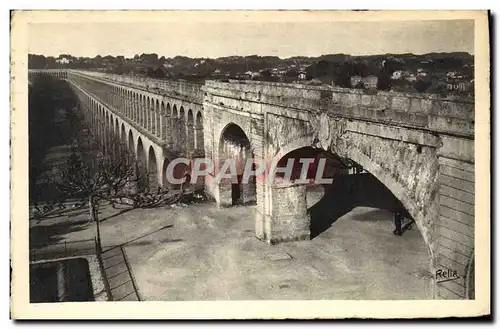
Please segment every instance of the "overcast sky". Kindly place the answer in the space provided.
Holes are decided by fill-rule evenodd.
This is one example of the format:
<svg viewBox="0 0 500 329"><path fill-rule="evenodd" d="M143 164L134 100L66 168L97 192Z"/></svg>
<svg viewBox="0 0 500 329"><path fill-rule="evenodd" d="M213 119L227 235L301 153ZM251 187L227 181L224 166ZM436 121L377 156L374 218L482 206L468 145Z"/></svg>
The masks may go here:
<svg viewBox="0 0 500 329"><path fill-rule="evenodd" d="M143 53L156 53L160 56L171 57L179 55L193 57L215 57L237 55L269 55L283 57L298 56L317 56L322 54L341 53L356 55L394 53L416 53L464 51L474 54L474 24L472 20L388 21L369 21L359 22L318 19L308 19L291 22L292 18L286 19L244 20L248 15L239 20L237 15L232 15L234 19L216 19L207 12L195 19L188 19L180 15L133 22L126 19L107 21L101 18L92 20L68 18L65 23L31 23L29 31L29 53L50 56L69 53L75 56L122 55L129 57Z"/></svg>

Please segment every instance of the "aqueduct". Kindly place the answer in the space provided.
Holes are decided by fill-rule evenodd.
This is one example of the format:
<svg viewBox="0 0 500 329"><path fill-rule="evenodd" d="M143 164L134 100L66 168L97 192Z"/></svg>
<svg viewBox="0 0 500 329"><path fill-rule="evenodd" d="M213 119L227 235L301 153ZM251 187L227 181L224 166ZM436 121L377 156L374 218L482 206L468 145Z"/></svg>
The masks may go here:
<svg viewBox="0 0 500 329"><path fill-rule="evenodd" d="M207 157L218 163L228 157L243 159L254 157L268 162L285 158L304 149L327 154L332 159L348 159L372 175L391 192L414 220L428 248L431 274L438 269L456 270L461 279L441 283L433 281L436 298L468 298L473 280L467 273L473 273L475 181L474 164L474 101L459 97L389 92L370 92L332 87L246 81L206 81L205 85L74 70L29 70L30 79L39 74L51 74L68 81L77 95L95 134L103 140L114 134L134 151L144 171L149 171L149 188L166 185L165 170L169 162L181 156L190 158ZM311 217L306 205L306 186L292 181L271 181L257 178L245 185L222 181L218 183L211 174L205 178L204 189L219 206L229 206L235 203L256 203L255 236L269 243L309 239L311 235Z"/></svg>

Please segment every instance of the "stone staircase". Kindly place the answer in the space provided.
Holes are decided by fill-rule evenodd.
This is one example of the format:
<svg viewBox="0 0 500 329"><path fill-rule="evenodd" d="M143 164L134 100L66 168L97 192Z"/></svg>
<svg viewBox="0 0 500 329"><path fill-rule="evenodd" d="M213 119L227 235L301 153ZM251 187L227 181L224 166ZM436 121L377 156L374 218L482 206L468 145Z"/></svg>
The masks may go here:
<svg viewBox="0 0 500 329"><path fill-rule="evenodd" d="M139 294L123 247L117 246L103 251L102 258L104 269L109 285L113 302L114 301L140 301Z"/></svg>

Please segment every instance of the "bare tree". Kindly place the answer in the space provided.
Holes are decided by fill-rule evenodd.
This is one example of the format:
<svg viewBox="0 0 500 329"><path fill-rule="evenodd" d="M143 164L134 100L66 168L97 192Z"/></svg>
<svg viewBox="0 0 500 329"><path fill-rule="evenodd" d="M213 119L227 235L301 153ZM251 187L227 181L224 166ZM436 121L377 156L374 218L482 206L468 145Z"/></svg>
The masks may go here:
<svg viewBox="0 0 500 329"><path fill-rule="evenodd" d="M72 122L74 129L78 130L72 146L72 153L66 163L56 169L51 182L62 192L66 199L73 198L87 199L90 213L90 220L95 223L96 237L99 253L101 250L101 240L98 214L102 202L111 200L120 195L132 193L126 190L131 184L135 184L140 177L137 171L137 165L134 157L128 149L115 140L109 140L110 144L102 148L81 119L77 111L73 111L69 117ZM115 146L106 150L111 144Z"/></svg>
<svg viewBox="0 0 500 329"><path fill-rule="evenodd" d="M101 152L89 138L90 145L76 145L73 152L65 165L58 168L57 173L54 178L57 185L67 198L75 197L87 199L90 212L90 220L95 223L96 237L99 251L101 251L101 242L99 220L98 216L100 206L103 201L110 200L123 193L128 184L135 183L138 178L135 161L130 156L115 157Z"/></svg>
<svg viewBox="0 0 500 329"><path fill-rule="evenodd" d="M131 200L134 207L151 208L189 200L189 196L184 195L182 187L179 193L170 196L167 189L158 189L158 191L149 191L137 192L137 186L139 182L148 182L148 174L140 171L138 162L132 152L117 135L107 131L105 138L97 140L92 134L81 117L81 112L74 110L67 117L78 132L73 139L72 153L66 163L58 167L51 179L53 185L59 190L66 200L70 198L79 198L86 201L89 207L91 222L95 223L95 232L99 252L101 252L101 241L99 217L99 209L105 200L109 202L114 206L115 201L124 198Z"/></svg>

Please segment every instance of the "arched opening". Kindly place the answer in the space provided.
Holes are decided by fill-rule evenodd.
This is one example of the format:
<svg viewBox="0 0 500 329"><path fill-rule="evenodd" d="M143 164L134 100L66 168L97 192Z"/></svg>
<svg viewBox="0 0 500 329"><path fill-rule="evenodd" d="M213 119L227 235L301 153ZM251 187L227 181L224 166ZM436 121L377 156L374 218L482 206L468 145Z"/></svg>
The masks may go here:
<svg viewBox="0 0 500 329"><path fill-rule="evenodd" d="M186 150L186 130L185 111L184 109L181 105L179 112L179 118L178 122L179 130L179 137L178 135L179 140L179 144L181 148L182 152Z"/></svg>
<svg viewBox="0 0 500 329"><path fill-rule="evenodd" d="M124 145L128 145L127 142L127 137L124 124L122 122L121 129L121 135L120 133L121 139Z"/></svg>
<svg viewBox="0 0 500 329"><path fill-rule="evenodd" d="M160 104L158 100L156 100L155 113L155 120L154 124L156 128L155 129L156 134L157 136L161 136L161 131L160 120L161 114L162 112L160 108Z"/></svg>
<svg viewBox="0 0 500 329"><path fill-rule="evenodd" d="M156 155L152 146L150 146L148 154L148 173L149 187L151 192L157 192L159 184L158 179L158 169L157 164Z"/></svg>
<svg viewBox="0 0 500 329"><path fill-rule="evenodd" d="M147 160L145 151L142 140L139 136L137 144L137 175L138 173L137 182L137 187L139 192L143 192L149 189L148 182L149 178L148 177L148 171Z"/></svg>
<svg viewBox="0 0 500 329"><path fill-rule="evenodd" d="M104 153L108 153L109 155L109 141L110 131L109 116L107 112L105 114L105 123L103 137L104 135Z"/></svg>
<svg viewBox="0 0 500 329"><path fill-rule="evenodd" d="M134 92L132 92L132 96L131 113L131 117L133 121L137 122L137 100L137 94Z"/></svg>
<svg viewBox="0 0 500 329"><path fill-rule="evenodd" d="M152 121L154 106L153 100L149 97L147 97L146 101L147 125L147 129L148 131L152 131Z"/></svg>
<svg viewBox="0 0 500 329"><path fill-rule="evenodd" d="M219 154L217 167L221 174L231 174L231 178L224 178L219 181L219 201L221 205L251 204L256 202L256 193L255 176L248 177L248 181L243 181L243 174L247 161L253 159L253 154L251 148L250 142L245 132L237 124L231 123L223 130L219 143ZM255 170L255 165L252 165L252 169Z"/></svg>
<svg viewBox="0 0 500 329"><path fill-rule="evenodd" d="M142 95L140 95L139 113L140 119L140 123L142 127L145 127L145 110L146 112L145 97Z"/></svg>
<svg viewBox="0 0 500 329"><path fill-rule="evenodd" d="M150 109L149 107L150 113L150 129L153 135L156 135L156 118L157 114L155 105L155 101L152 97L150 100Z"/></svg>
<svg viewBox="0 0 500 329"><path fill-rule="evenodd" d="M130 151L135 155L136 153L133 134L131 129L130 131L129 129L128 138L128 146Z"/></svg>
<svg viewBox="0 0 500 329"><path fill-rule="evenodd" d="M116 118L115 121L115 133L118 140L120 139L120 132L118 118Z"/></svg>
<svg viewBox="0 0 500 329"><path fill-rule="evenodd" d="M171 119L172 123L171 124L171 131L172 137L173 149L178 152L180 143L179 136L179 126L178 121L179 123L178 113L176 105L173 105L173 107Z"/></svg>
<svg viewBox="0 0 500 329"><path fill-rule="evenodd" d="M115 132L115 124L114 117L111 113L109 117L110 118L109 125L110 135L113 136Z"/></svg>
<svg viewBox="0 0 500 329"><path fill-rule="evenodd" d="M204 145L203 126L203 120L201 112L199 111L196 116L195 136L195 148L198 150L204 150Z"/></svg>
<svg viewBox="0 0 500 329"><path fill-rule="evenodd" d="M270 201L272 208L273 223L277 223L279 232L294 232L298 227L304 230L308 228L299 226L308 222L310 238L315 240L318 245L328 245L334 240L337 249L345 251L338 256L341 262L357 258L350 271L358 273L379 273L374 276L363 275L364 286L377 287L380 297L398 299L410 298L429 299L433 297L429 274L430 250L411 212L385 184L367 170L369 164L365 167L358 162L326 150L308 146L313 144L312 140L295 143L297 147L291 150L285 149L286 154L279 154L279 168L285 168L287 163L291 169L289 176L285 178L283 173L277 174L271 190ZM317 182L320 178L332 179L332 182ZM306 171L304 162L310 163ZM323 171L320 163L321 158L324 164ZM347 277L345 283L350 284ZM292 223L289 228L286 223ZM293 165L289 165L290 158ZM278 208L283 205L283 209Z"/></svg>
<svg viewBox="0 0 500 329"><path fill-rule="evenodd" d="M161 102L160 117L160 122L159 135L164 141L166 137L166 129L165 125L166 119L165 105L163 101Z"/></svg>
<svg viewBox="0 0 500 329"><path fill-rule="evenodd" d="M195 140L194 121L193 114L191 108L190 110L189 108L187 117L186 134L186 141L187 151L190 152L194 151L195 147Z"/></svg>

